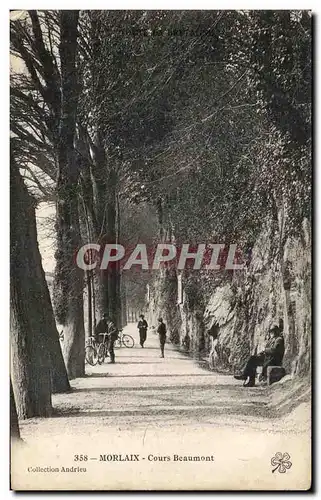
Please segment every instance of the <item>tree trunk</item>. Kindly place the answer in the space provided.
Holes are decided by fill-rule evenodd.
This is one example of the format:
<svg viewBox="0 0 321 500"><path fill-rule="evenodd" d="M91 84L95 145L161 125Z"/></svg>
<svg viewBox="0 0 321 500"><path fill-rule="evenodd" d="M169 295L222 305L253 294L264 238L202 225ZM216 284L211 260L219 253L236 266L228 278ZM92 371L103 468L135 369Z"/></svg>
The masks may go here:
<svg viewBox="0 0 321 500"><path fill-rule="evenodd" d="M110 169L108 181L108 197L106 209L107 217L107 242L116 243L117 238L116 233L116 185L117 177L114 169ZM119 326L118 307L118 273L119 271L117 263L112 263L112 265L108 266L108 283L109 313L116 325Z"/></svg>
<svg viewBox="0 0 321 500"><path fill-rule="evenodd" d="M66 367L64 361L58 332L56 326L49 292L44 273L42 268L41 268L43 276L44 292L44 296L47 306L48 313L46 317L47 322L48 342L49 355L51 364L51 371L52 393L60 393L69 392L71 389L68 378Z"/></svg>
<svg viewBox="0 0 321 500"><path fill-rule="evenodd" d="M116 295L115 299L116 303L116 324L119 329L123 327L122 299L121 286L121 272L120 263L118 260L116 263L116 274L115 278L116 282L115 286L116 290ZM117 186L115 189L115 210L116 216L115 225L116 243L119 244L120 234L120 208L118 192L117 193Z"/></svg>
<svg viewBox="0 0 321 500"><path fill-rule="evenodd" d="M79 166L77 162L74 147L78 93L76 67L77 30L79 11L60 11L61 42L60 47L62 102L60 129L60 135L58 147L57 211L57 242L55 284L56 307L59 321L63 324L64 331L63 354L69 378L74 378L85 375L85 339L83 301L83 271L76 266L75 259L75 253L81 245L78 204L78 194Z"/></svg>
<svg viewBox="0 0 321 500"><path fill-rule="evenodd" d="M127 305L126 289L125 276L124 274L120 274L120 285L121 315L121 326L122 328L126 326L129 321L129 313Z"/></svg>
<svg viewBox="0 0 321 500"><path fill-rule="evenodd" d="M90 15L91 23L92 71L95 77L93 86L94 100L94 111L97 115L95 139L91 144L91 148L93 159L91 166L91 173L94 207L95 214L93 218L96 223L95 237L99 244L116 243L116 190L117 176L115 168L110 167L106 153L105 146L105 135L102 131L100 119L101 96L104 91L104 84L102 76L97 76L97 63L100 59L102 47L102 40L100 35L102 26L100 17L93 13ZM115 323L119 326L119 299L117 295L118 289L117 283L118 279L117 266L113 265L100 272L96 272L96 291L97 303L100 314L104 312L109 313Z"/></svg>
<svg viewBox="0 0 321 500"><path fill-rule="evenodd" d="M93 335L93 318L92 311L93 313L92 302L92 271L87 271L87 286L88 306L88 335L91 336Z"/></svg>
<svg viewBox="0 0 321 500"><path fill-rule="evenodd" d="M94 150L94 161L91 167L91 173L94 207L93 225L95 234L95 241L102 245L109 243L113 243L116 241L111 241L108 237L107 200L108 193L107 180L108 176L107 169L107 158L102 143L101 132L97 130L95 139ZM97 269L95 282L96 288L97 307L98 309L97 313L99 317L104 313L109 311L109 270L101 270Z"/></svg>
<svg viewBox="0 0 321 500"><path fill-rule="evenodd" d="M35 416L48 416L51 412L51 381L49 347L51 335L47 335L50 329L50 315L52 311L48 300L49 294L44 278L37 241L35 211L29 195L16 166L12 160L11 165L10 192L11 206L11 221L10 298L11 313L10 318L11 346L11 367L13 390L17 408L17 412L20 418L29 418ZM48 297L44 291L48 291Z"/></svg>
<svg viewBox="0 0 321 500"><path fill-rule="evenodd" d="M20 432L19 428L18 417L16 407L11 378L10 379L10 431L11 439L14 439L19 440L20 438Z"/></svg>
<svg viewBox="0 0 321 500"><path fill-rule="evenodd" d="M107 159L102 145L101 134L97 131L94 147L94 161L91 167L91 175L93 191L93 197L94 215L92 222L94 229L94 239L100 243L103 249L104 245L108 243L114 244L118 242L117 225L117 211L116 200L117 174L114 168L108 168L107 163ZM96 270L96 277L95 281L97 304L99 310L98 314L100 315L105 312L109 313L115 323L120 326L119 265L114 263L105 270ZM88 195L85 200L89 199Z"/></svg>

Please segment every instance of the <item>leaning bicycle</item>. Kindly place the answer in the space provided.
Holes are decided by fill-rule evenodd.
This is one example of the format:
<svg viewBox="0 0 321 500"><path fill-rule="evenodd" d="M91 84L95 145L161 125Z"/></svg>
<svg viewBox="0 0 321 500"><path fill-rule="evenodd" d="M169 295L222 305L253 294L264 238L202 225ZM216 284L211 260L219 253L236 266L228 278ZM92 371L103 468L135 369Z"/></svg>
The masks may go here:
<svg viewBox="0 0 321 500"><path fill-rule="evenodd" d="M89 337L86 342L85 351L85 358L88 364L92 365L90 366L94 366L97 364L98 360L98 352L97 345L95 341L94 337Z"/></svg>
<svg viewBox="0 0 321 500"><path fill-rule="evenodd" d="M127 348L133 348L135 344L135 342L133 338L128 334L124 334L121 329L119 332L117 339L115 341L114 346L115 348L119 348L123 346Z"/></svg>
<svg viewBox="0 0 321 500"><path fill-rule="evenodd" d="M100 365L104 362L106 357L108 357L108 343L109 335L108 333L104 333L103 336L103 340L99 345L97 351L97 360Z"/></svg>

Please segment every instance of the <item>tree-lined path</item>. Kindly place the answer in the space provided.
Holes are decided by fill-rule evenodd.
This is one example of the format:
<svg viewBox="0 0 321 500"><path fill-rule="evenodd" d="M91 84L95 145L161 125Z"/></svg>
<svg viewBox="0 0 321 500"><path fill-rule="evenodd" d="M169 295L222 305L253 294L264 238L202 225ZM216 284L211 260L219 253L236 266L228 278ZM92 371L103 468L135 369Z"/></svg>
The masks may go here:
<svg viewBox="0 0 321 500"><path fill-rule="evenodd" d="M77 488L92 489L170 489L172 484L177 484L178 475L182 474L182 489L215 487L231 488L245 479L247 488L264 488L271 480L270 459L277 451L284 450L294 456L296 472L306 466L310 452L309 405L303 397L301 402L292 398L297 409L281 419L282 405L288 398L286 384L273 388L259 387L244 389L232 376L216 374L200 367L198 363L166 344L166 359L160 359L157 335L150 330L144 350L139 346L136 325L131 324L124 330L135 337L136 344L133 349L120 348L116 352L116 364L88 367L86 377L71 380L72 393L53 395L54 416L47 418L33 418L21 422L21 434L27 445L19 462L19 454L15 455L14 470L24 471L26 462L29 466L85 467L88 473L77 474ZM54 474L37 473L20 476L23 485L29 482L31 488L49 488ZM55 489L75 489L75 482L72 473L56 475ZM213 461L198 463L173 462L173 456L213 456ZM138 453L140 462L101 461L101 455L123 456ZM291 476L282 478L282 486L291 487ZM75 461L75 455L87 456L87 461ZM260 484L255 483L257 473L261 478ZM234 470L233 475L225 469ZM304 487L302 480L299 487ZM299 391L302 396L302 386Z"/></svg>
<svg viewBox="0 0 321 500"><path fill-rule="evenodd" d="M149 425L184 425L213 424L242 426L255 424L260 428L277 428L279 423L269 420L275 413L269 402L271 389L264 387L246 389L229 375L216 374L201 367L199 363L179 352L170 344L166 344L165 359L160 358L158 336L151 330L148 334L146 347L142 349L139 344L136 325L131 324L123 330L135 337L135 345L133 349L120 348L116 350L116 365L107 363L93 367L86 365L87 377L71 380L72 392L53 396L54 416L48 419L33 419L33 425L28 421L21 422L21 435L27 439L40 435L56 432L60 435L69 432L72 418L72 427L96 433L102 429L116 424L122 428L140 428Z"/></svg>
<svg viewBox="0 0 321 500"><path fill-rule="evenodd" d="M22 488L85 488L168 488L173 480L178 489L231 488L233 484L244 489L270 486L281 489L301 488L309 469L311 360L311 39L312 17L311 11L203 11L13 10L10 15L10 197L11 201L10 266L11 433L14 447L19 440L19 425L24 443L22 461L12 452L14 486ZM165 359L161 359L157 335L150 329L145 350L139 346L136 323L125 327L136 339L136 348L116 350L116 364L90 367L85 364L85 339L94 333L95 320L106 314L118 328L142 310L150 318L164 317L172 344L186 347L186 354L168 343ZM271 387L245 388L231 376L252 354L260 352L274 323L284 332L285 351L282 362L287 376ZM152 473L153 461L139 470L98 459L102 454L140 454L143 458L183 454L203 454L216 457L200 469L189 463L189 471L163 463ZM29 474L30 467L83 465L85 461L91 474L74 476ZM138 262L145 248L147 262L159 246L174 243L173 258L161 269ZM211 266L179 266L183 250L212 249ZM294 467L279 482L271 471L271 457L279 452L290 454ZM194 357L209 354L213 338L217 339L215 372ZM229 257L231 248L245 266L231 270ZM51 250L51 268L44 266L44 245ZM114 250L124 249L124 263L115 259ZM79 260L85 244L91 248L84 256ZM45 275L52 272L50 290Z"/></svg>

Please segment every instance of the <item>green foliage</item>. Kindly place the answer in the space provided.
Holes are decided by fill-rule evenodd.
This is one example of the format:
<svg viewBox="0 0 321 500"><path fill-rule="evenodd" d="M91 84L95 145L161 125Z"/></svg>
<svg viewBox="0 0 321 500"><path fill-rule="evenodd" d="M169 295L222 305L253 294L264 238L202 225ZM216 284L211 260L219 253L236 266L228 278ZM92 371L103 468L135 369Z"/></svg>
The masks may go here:
<svg viewBox="0 0 321 500"><path fill-rule="evenodd" d="M296 235L304 217L310 217L311 193L311 17L308 11L101 11L81 11L79 25L77 68L81 85L77 116L78 132L84 131L86 146L77 152L93 162L89 153L99 143L105 155L96 177L106 183L106 167L117 171L117 189L130 208L125 223L136 225L137 219L132 203L140 204L144 202L162 207L164 229L170 228L178 243L222 242L248 245L254 242L267 221L274 220L277 226L278 213L283 210L285 214L285 235ZM13 31L12 45L15 52L25 50L30 69L40 67L41 78L32 77L30 116L26 118L27 99L15 93L12 99L17 118L15 122L24 162L28 143L35 149L35 138L30 136L25 140L23 124L36 122L37 130L43 135L41 151L46 158L50 157L58 116L55 96L59 66L57 23L57 13L49 11L41 15L46 45L45 60L40 60L36 45L29 44L30 24L20 22ZM201 275L203 289L216 278ZM38 107L43 102L48 102L39 118ZM26 44L20 45L18 33L23 33ZM52 80L50 89L41 84L47 79ZM33 160L41 166L39 155L33 154Z"/></svg>
<svg viewBox="0 0 321 500"><path fill-rule="evenodd" d="M218 238L227 242L233 239L253 241L267 217L272 216L275 205L286 204L289 214L289 230L295 230L304 216L309 216L311 68L311 15L306 11L82 11L80 17L78 47L78 70L80 74L81 90L77 120L88 132L94 142L98 131L109 162L117 165L120 189L125 197L138 203L144 199L154 204L160 197L168 201L176 237L191 241ZM12 24L12 47L16 54L23 51L17 34L23 33L30 69L40 66L43 75L54 86L57 81L48 74L56 75L59 64L57 24L57 12L39 13L46 48L45 61L40 61L37 46L28 44L28 35L32 26L24 19ZM43 110L43 135L56 129L47 121L55 110L55 90L53 86L49 106ZM31 116L40 124L36 104L41 103L42 86L30 93ZM13 94L13 103L20 106L20 116L25 117L26 98Z"/></svg>

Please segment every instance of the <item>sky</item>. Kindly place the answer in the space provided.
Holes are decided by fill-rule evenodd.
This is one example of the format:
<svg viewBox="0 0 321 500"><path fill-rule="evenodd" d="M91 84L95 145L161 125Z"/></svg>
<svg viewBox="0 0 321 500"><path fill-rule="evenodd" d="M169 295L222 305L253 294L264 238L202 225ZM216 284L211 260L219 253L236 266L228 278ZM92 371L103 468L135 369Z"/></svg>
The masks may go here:
<svg viewBox="0 0 321 500"><path fill-rule="evenodd" d="M42 257L43 268L45 272L53 272L55 267L54 248L55 241L54 234L54 225L53 221L55 217L55 205L46 203L40 203L36 210L36 214L37 228L39 249Z"/></svg>

